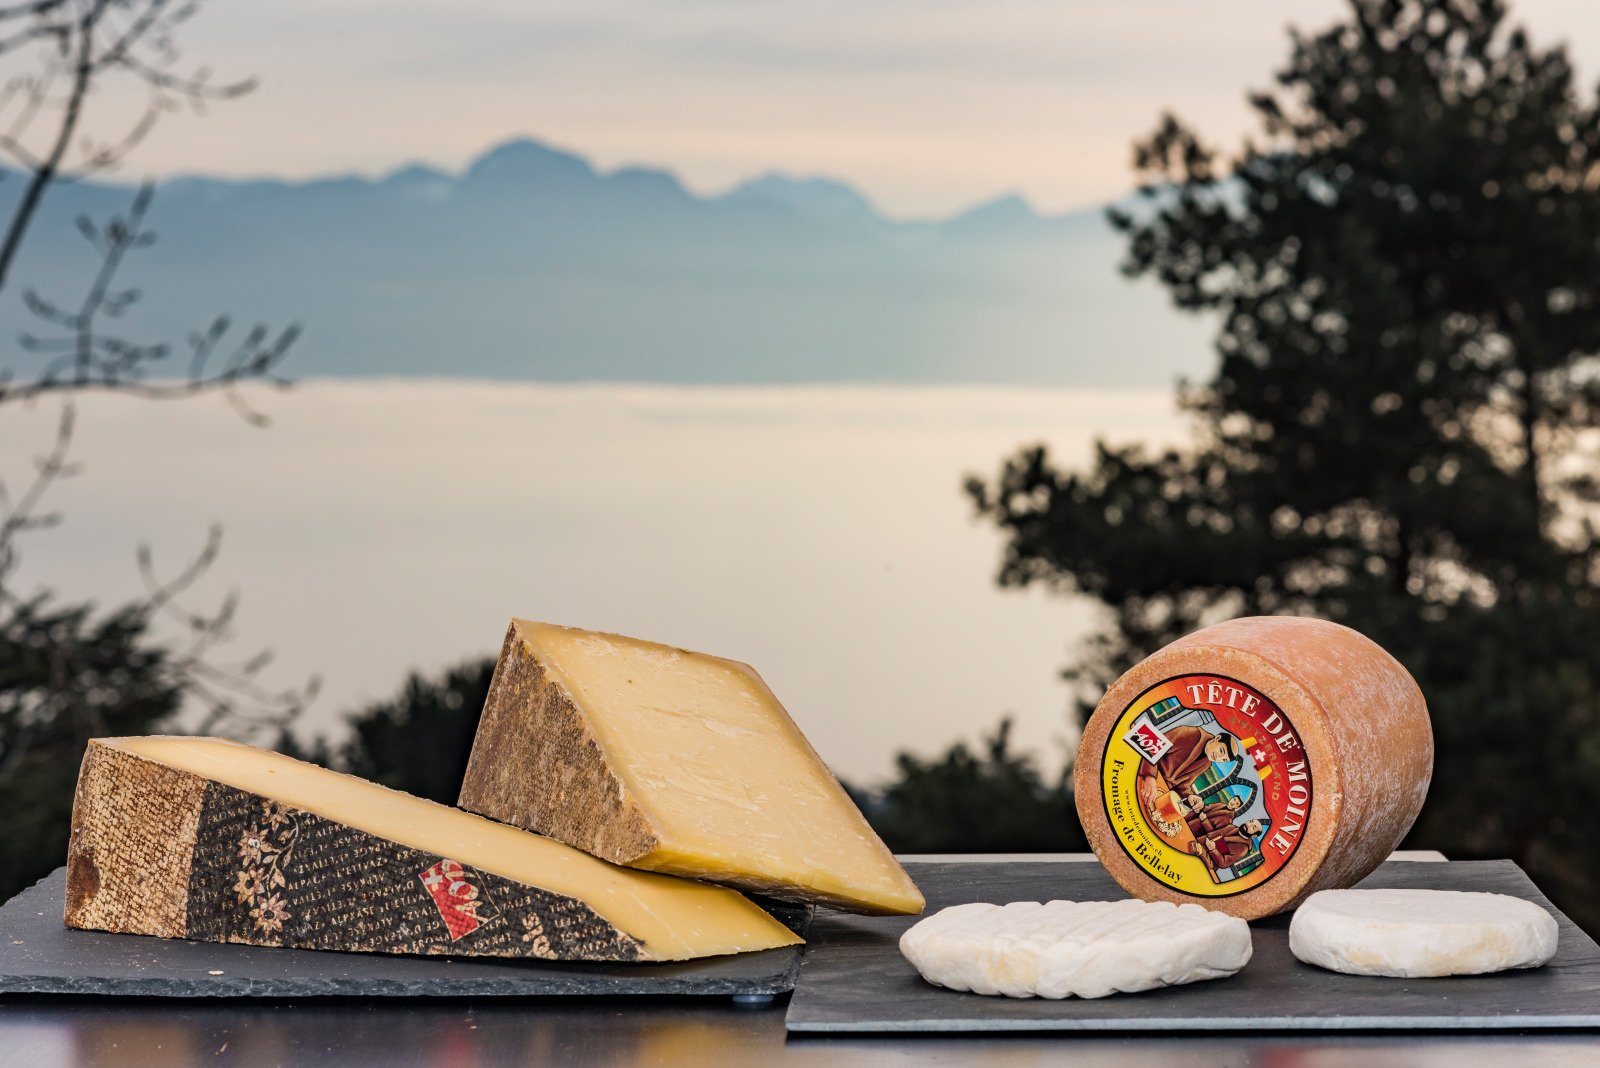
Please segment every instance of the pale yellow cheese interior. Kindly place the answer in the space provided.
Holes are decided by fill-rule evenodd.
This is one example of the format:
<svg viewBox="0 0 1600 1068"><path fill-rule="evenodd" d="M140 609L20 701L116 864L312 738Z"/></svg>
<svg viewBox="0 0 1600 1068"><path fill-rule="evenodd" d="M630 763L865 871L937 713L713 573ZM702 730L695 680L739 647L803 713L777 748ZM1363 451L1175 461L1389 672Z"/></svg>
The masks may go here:
<svg viewBox="0 0 1600 1068"><path fill-rule="evenodd" d="M802 940L735 890L619 867L552 840L366 781L258 748L219 739L175 737L100 739L103 744L239 789L259 795L415 849L580 900L614 926L643 943L652 958L667 960L734 953L794 944Z"/></svg>
<svg viewBox="0 0 1600 1068"><path fill-rule="evenodd" d="M759 676L745 664L630 638L517 620L523 640L584 713L610 767L648 817L661 845L631 864L653 870L748 885L805 887L844 906L899 913L920 913L924 899Z"/></svg>

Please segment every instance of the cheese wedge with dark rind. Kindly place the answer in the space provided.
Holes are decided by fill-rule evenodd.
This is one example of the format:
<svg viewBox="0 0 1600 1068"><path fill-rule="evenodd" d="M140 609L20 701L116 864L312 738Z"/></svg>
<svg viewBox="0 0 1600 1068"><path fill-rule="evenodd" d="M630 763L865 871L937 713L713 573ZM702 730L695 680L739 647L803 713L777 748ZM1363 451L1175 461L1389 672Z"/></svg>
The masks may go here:
<svg viewBox="0 0 1600 1068"><path fill-rule="evenodd" d="M513 619L491 685L458 802L463 809L552 837L618 864L717 882L778 898L867 913L916 914L924 908L924 898L757 673L746 664L638 639Z"/></svg>
<svg viewBox="0 0 1600 1068"><path fill-rule="evenodd" d="M65 920L70 927L211 941L324 950L626 962L687 959L779 947L802 940L735 890L613 866L563 844L276 753L211 738L144 737L91 740L80 772L69 847Z"/></svg>

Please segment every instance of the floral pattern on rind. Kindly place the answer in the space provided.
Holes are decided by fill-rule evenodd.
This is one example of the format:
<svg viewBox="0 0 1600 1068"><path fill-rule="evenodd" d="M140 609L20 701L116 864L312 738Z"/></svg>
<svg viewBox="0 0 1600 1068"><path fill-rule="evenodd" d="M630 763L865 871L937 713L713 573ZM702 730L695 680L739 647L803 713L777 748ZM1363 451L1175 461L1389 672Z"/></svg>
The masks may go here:
<svg viewBox="0 0 1600 1068"><path fill-rule="evenodd" d="M294 849L298 826L293 814L285 805L269 800L263 800L261 819L241 835L237 851L240 863L232 889L239 904L247 907L255 929L260 935L278 936L289 917L287 902L276 891L288 885L283 872Z"/></svg>

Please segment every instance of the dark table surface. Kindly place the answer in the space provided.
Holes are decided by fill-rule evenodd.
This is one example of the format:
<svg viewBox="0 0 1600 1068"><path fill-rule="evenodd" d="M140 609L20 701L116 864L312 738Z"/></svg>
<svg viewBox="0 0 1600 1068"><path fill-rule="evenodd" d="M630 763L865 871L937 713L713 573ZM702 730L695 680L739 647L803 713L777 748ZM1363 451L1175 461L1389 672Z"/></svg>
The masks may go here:
<svg viewBox="0 0 1600 1068"><path fill-rule="evenodd" d="M1176 1064L1308 1066L1420 1064L1465 1068L1493 1065L1600 1065L1600 1037L1591 1034L1269 1035L1236 1036L1105 1035L909 1036L785 1036L782 998L769 1007L746 1010L724 999L541 1000L526 1002L289 1003L105 1001L11 1001L0 1009L0 1064L46 1068L57 1065L181 1068L192 1065L409 1065L460 1068L476 1065L663 1065L1044 1064L1072 1058L1076 1063L1171 1068Z"/></svg>
<svg viewBox="0 0 1600 1068"><path fill-rule="evenodd" d="M182 1068L189 1065L427 1065L447 1068L507 1064L590 1065L624 1063L667 1065L1042 1064L1063 1061L1171 1068L1185 1064L1380 1068L1398 1063L1467 1068L1480 1064L1600 1066L1600 1034L1591 1032L1378 1034L1118 1035L865 1036L787 1035L784 1027L785 997L755 1008L736 1005L726 998L627 998L304 1000L78 998L11 996L0 1001L0 1064L47 1068L58 1065Z"/></svg>

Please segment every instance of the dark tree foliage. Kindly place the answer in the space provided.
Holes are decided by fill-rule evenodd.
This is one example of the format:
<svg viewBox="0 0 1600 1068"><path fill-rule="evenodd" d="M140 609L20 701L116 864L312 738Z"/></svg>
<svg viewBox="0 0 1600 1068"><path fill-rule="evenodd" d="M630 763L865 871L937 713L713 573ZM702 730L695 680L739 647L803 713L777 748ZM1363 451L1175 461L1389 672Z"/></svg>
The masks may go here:
<svg viewBox="0 0 1600 1068"><path fill-rule="evenodd" d="M1433 790L1412 842L1459 856L1511 856L1582 922L1600 929L1599 866L1585 815L1600 797L1600 632L1595 429L1600 423L1600 133L1595 100L1578 95L1564 50L1536 48L1494 0L1353 0L1345 20L1317 35L1296 35L1275 89L1251 98L1261 130L1235 157L1223 158L1170 116L1135 152L1145 183L1142 205L1112 221L1129 236L1125 273L1159 279L1179 307L1218 318L1216 376L1180 395L1198 430L1192 447L1164 452L1102 444L1087 470L1061 470L1041 448L1015 454L994 479L968 484L977 508L1007 535L1001 582L1086 593L1108 606L1111 623L1069 673L1091 694L1132 662L1196 626L1238 613L1312 613L1352 625L1394 652L1419 679L1432 710L1438 748Z"/></svg>
<svg viewBox="0 0 1600 1068"><path fill-rule="evenodd" d="M487 659L450 668L434 679L411 673L395 699L377 704L347 717L352 736L339 748L335 761L342 770L418 796L453 805L459 795L477 724L487 697L495 660ZM317 754L292 753L314 760Z"/></svg>
<svg viewBox="0 0 1600 1068"><path fill-rule="evenodd" d="M146 733L176 712L182 694L164 650L147 641L148 616L135 605L96 619L85 605L62 608L34 604L26 609L30 626L0 629L0 814L0 857L6 860L0 879L0 896L9 896L62 863L74 785L85 739L97 735Z"/></svg>
<svg viewBox="0 0 1600 1068"><path fill-rule="evenodd" d="M325 738L318 736L308 741L295 734L291 727L285 725L279 732L271 747L276 751L295 759L330 767L335 764L333 752Z"/></svg>
<svg viewBox="0 0 1600 1068"><path fill-rule="evenodd" d="M906 752L897 757L898 778L878 795L867 797L864 808L875 828L896 853L1076 851L1087 848L1066 775L1052 785L1045 783L1029 758L1010 749L1010 720L1005 718L977 754L960 742L936 760L923 761Z"/></svg>

